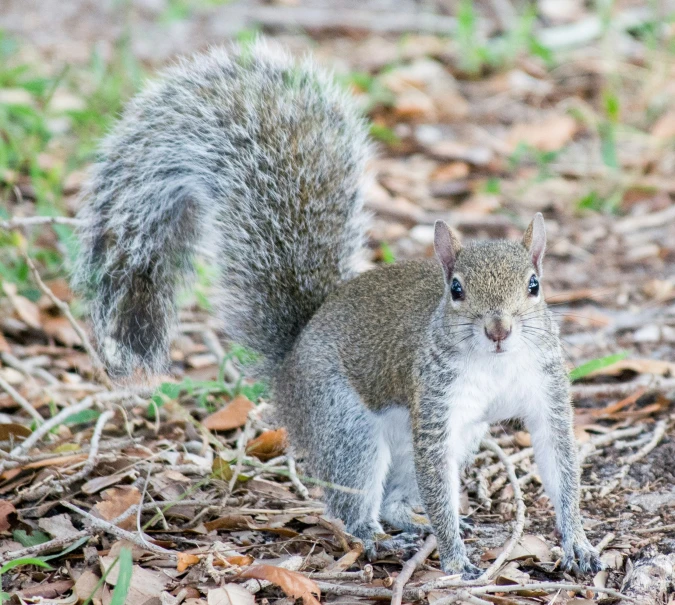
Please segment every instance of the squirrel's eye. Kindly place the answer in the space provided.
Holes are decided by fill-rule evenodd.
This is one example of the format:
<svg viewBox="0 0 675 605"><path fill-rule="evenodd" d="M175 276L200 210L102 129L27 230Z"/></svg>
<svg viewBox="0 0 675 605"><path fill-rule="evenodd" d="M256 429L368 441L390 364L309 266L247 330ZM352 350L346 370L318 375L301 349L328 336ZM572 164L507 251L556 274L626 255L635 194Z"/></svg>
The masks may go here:
<svg viewBox="0 0 675 605"><path fill-rule="evenodd" d="M451 287L450 287L452 299L455 301L464 299L464 291L462 286L458 280L454 278L451 283Z"/></svg>
<svg viewBox="0 0 675 605"><path fill-rule="evenodd" d="M531 296L537 296L539 292L539 283L536 276L532 275L529 282L528 287L528 291Z"/></svg>

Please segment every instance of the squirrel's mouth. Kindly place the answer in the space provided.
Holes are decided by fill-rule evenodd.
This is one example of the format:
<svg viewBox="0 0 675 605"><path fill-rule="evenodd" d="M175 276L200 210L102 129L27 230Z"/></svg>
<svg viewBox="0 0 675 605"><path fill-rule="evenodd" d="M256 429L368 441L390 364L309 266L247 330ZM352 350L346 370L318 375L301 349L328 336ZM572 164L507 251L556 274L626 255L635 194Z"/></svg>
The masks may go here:
<svg viewBox="0 0 675 605"><path fill-rule="evenodd" d="M506 350L503 346L501 342L497 342L494 351L495 354L501 354L506 352Z"/></svg>

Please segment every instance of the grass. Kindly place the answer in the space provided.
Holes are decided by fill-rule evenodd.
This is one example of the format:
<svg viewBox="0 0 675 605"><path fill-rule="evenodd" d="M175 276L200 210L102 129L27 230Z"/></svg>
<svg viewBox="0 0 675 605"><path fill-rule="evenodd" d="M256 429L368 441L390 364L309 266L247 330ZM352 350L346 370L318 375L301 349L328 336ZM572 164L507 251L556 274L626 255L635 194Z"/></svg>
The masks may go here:
<svg viewBox="0 0 675 605"><path fill-rule="evenodd" d="M7 218L16 212L15 204L33 201L36 214L50 216L64 214L64 184L69 174L92 161L97 142L121 110L125 101L139 88L143 75L142 69L133 56L127 39L123 37L117 45L110 61L105 61L99 53L94 53L88 66L82 70L63 68L55 74L45 74L39 67L24 62L19 58L17 43L0 32L0 218ZM45 245L39 242L37 229L26 236L15 233L0 232L0 279L17 284L21 293L34 301L40 294L30 282L28 268L16 250L24 246L30 257L38 262L46 280L66 275L77 252L76 242L69 227L57 224L54 228L56 243Z"/></svg>

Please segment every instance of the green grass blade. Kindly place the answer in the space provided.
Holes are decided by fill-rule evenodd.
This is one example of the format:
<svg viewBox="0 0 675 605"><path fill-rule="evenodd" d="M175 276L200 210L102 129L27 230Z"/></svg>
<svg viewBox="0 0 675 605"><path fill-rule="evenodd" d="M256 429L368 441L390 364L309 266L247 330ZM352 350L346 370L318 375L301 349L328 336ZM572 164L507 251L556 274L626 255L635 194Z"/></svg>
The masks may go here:
<svg viewBox="0 0 675 605"><path fill-rule="evenodd" d="M98 590L102 587L108 575L111 571L118 563L120 558L118 555L99 580L95 586L91 593L82 605L89 605L93 599Z"/></svg>
<svg viewBox="0 0 675 605"><path fill-rule="evenodd" d="M110 605L124 605L129 591L132 577L133 567L133 562L131 550L127 548L120 549L119 562L119 570L117 582L114 589Z"/></svg>
<svg viewBox="0 0 675 605"><path fill-rule="evenodd" d="M14 568L25 565L35 565L49 570L54 569L49 565L40 559L36 558L20 558L8 562L3 565L0 569L0 575L1 575Z"/></svg>
<svg viewBox="0 0 675 605"><path fill-rule="evenodd" d="M592 360L577 367L571 371L569 377L571 382L576 381L596 371L611 365L627 357L627 353L624 352L612 355Z"/></svg>

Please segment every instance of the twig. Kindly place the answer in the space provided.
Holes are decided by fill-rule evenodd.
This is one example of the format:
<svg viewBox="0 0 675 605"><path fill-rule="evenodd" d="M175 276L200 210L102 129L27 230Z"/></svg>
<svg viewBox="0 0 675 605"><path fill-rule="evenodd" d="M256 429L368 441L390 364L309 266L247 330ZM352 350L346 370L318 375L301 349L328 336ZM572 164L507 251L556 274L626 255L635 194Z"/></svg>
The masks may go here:
<svg viewBox="0 0 675 605"><path fill-rule="evenodd" d="M373 578L373 568L371 564L366 564L363 569L357 572L338 571L328 572L311 572L307 574L311 579L324 581L331 580L348 580L366 583L370 583Z"/></svg>
<svg viewBox="0 0 675 605"><path fill-rule="evenodd" d="M581 592L589 591L595 593L606 594L610 596L634 602L634 600L613 589L603 587L589 586L578 584L573 584L550 582L535 583L520 585L488 585L466 589L472 594L477 595L493 593L507 593L516 592L524 590L541 590L547 592L555 592L559 590ZM435 602L440 604L442 600Z"/></svg>
<svg viewBox="0 0 675 605"><path fill-rule="evenodd" d="M483 446L495 453L503 463L514 493L514 499L516 503L516 519L511 537L504 547L502 552L488 569L482 574L480 579L486 580L491 578L501 567L520 540L523 533L525 521L525 506L520 485L513 462L509 458L499 445L497 445L493 440L487 439L483 441Z"/></svg>
<svg viewBox="0 0 675 605"><path fill-rule="evenodd" d="M355 596L368 598L378 600L390 600L392 597L392 590L385 588L335 584L318 581L316 583L324 594ZM423 591L415 588L408 588L404 590L404 599L407 601L419 601L424 599L426 595Z"/></svg>
<svg viewBox="0 0 675 605"><path fill-rule="evenodd" d="M289 478L291 482L295 488L298 494L302 500L307 500L310 498L308 490L300 480L297 475L295 460L292 456L289 455L286 461L288 469L289 474Z"/></svg>
<svg viewBox="0 0 675 605"><path fill-rule="evenodd" d="M233 474L228 484L228 496L231 495L243 467L246 449L246 445L249 439L249 435L251 428L252 421L249 415L243 429L239 436L237 441L236 462Z"/></svg>
<svg viewBox="0 0 675 605"><path fill-rule="evenodd" d="M395 580L392 589L392 594L391 605L401 605L403 597L403 591L406 584L410 579L415 571L437 547L437 541L435 535L429 535L425 541L421 549L411 558L404 564L402 570Z"/></svg>
<svg viewBox="0 0 675 605"><path fill-rule="evenodd" d="M90 396L84 399L80 402L63 409L51 419L47 420L28 437L10 452L10 456L20 456L29 450L44 436L48 434L51 430L58 426L71 416L92 407L95 402L94 397Z"/></svg>
<svg viewBox="0 0 675 605"><path fill-rule="evenodd" d="M255 594L264 588L271 585L271 582L266 580L250 579L242 584L243 588L247 590L250 594ZM303 557L295 555L285 560L278 564L278 567L292 571L299 571L304 561Z"/></svg>
<svg viewBox="0 0 675 605"><path fill-rule="evenodd" d="M64 315L75 331L80 339L83 347L91 359L96 372L97 379L109 389L112 390L113 386L105 371L105 367L86 334L73 316L68 305L59 299L43 281L35 265L25 250L20 251L31 272L35 281L40 289Z"/></svg>
<svg viewBox="0 0 675 605"><path fill-rule="evenodd" d="M625 459L625 464L630 465L644 458L657 446L664 436L668 428L668 424L667 420L659 420L656 424L651 440L637 452Z"/></svg>
<svg viewBox="0 0 675 605"><path fill-rule="evenodd" d="M83 221L78 219L66 217L59 217L36 216L32 217L19 217L6 220L0 220L0 228L6 230L12 230L31 226L44 225L50 225L61 224L75 226L79 226L83 225Z"/></svg>
<svg viewBox="0 0 675 605"><path fill-rule="evenodd" d="M87 477L92 472L96 465L97 461L101 437L105 425L114 415L114 411L105 411L99 417L96 424L91 438L89 454L86 462L81 470L59 482L50 481L40 486L33 487L18 493L17 497L11 501L15 505L24 501L35 501L51 493L62 494L67 487Z"/></svg>
<svg viewBox="0 0 675 605"><path fill-rule="evenodd" d="M87 519L93 527L100 529L121 539L127 540L146 550L169 557L173 560L177 560L177 555L173 552L148 542L145 542L136 534L120 528L116 525L108 521L95 517L89 513L70 503L62 500L61 505L81 515Z"/></svg>
<svg viewBox="0 0 675 605"><path fill-rule="evenodd" d="M0 377L0 388L6 391L15 402L25 411L39 424L43 424L44 419L26 399L7 382L4 378Z"/></svg>

